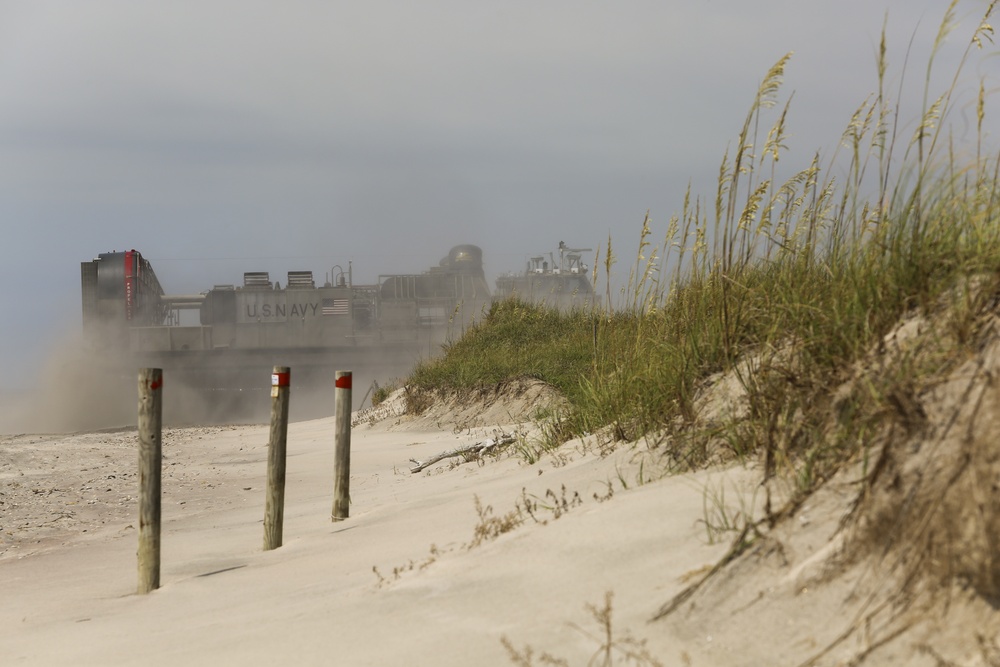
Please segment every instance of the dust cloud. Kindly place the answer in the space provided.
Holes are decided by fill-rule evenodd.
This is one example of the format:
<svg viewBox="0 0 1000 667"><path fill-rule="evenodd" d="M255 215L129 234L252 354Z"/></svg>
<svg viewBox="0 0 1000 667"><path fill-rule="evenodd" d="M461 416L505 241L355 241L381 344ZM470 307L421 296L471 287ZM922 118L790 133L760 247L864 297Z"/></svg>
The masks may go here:
<svg viewBox="0 0 1000 667"><path fill-rule="evenodd" d="M53 345L34 385L9 394L0 409L0 433L54 433L113 428L136 423L135 376L130 380L122 374L120 364L109 354L86 342L82 334L74 334L63 338Z"/></svg>
<svg viewBox="0 0 1000 667"><path fill-rule="evenodd" d="M53 345L34 386L3 393L0 402L0 434L39 433L67 433L135 427L137 422L138 370L143 364L79 334L67 336ZM216 368L207 373L172 367L168 359L164 364L163 424L171 427L242 423L267 423L270 418L270 376L274 361L270 358L262 358L251 367ZM296 421L332 416L334 411L334 369L330 362L315 366L305 365L293 366L289 418ZM369 405L374 386L398 383L408 375L420 357L387 352L379 361L368 360L358 366L345 362L344 369L353 371L353 410Z"/></svg>

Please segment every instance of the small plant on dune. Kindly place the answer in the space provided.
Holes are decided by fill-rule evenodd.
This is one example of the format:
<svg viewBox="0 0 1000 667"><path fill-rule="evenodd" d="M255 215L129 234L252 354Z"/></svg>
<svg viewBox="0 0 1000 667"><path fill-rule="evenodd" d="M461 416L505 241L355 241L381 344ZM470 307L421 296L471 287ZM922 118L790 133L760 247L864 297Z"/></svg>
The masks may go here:
<svg viewBox="0 0 1000 667"><path fill-rule="evenodd" d="M598 492L594 492L592 496L596 502L602 503L612 499L614 496L613 484L609 481L607 481L605 490L603 494L599 494Z"/></svg>
<svg viewBox="0 0 1000 667"><path fill-rule="evenodd" d="M473 540L468 545L469 549L479 546L485 542L493 540L505 533L512 531L525 521L520 507L515 507L515 509L500 516L494 516L492 505L483 506L477 494L474 499L478 521L474 528Z"/></svg>
<svg viewBox="0 0 1000 667"><path fill-rule="evenodd" d="M502 636L500 641L506 650L512 663L521 667L534 667L538 666L557 667L569 667L569 662L546 652L539 654L537 664L535 661L535 653L533 647L527 646L520 650L515 647L506 636Z"/></svg>
<svg viewBox="0 0 1000 667"><path fill-rule="evenodd" d="M420 415L430 408L434 401L433 393L428 389L410 384L407 384L405 388L404 393L406 404L406 411L411 414Z"/></svg>
<svg viewBox="0 0 1000 667"><path fill-rule="evenodd" d="M380 385L377 381L372 384L371 405L374 407L379 405L385 401L398 387L397 382L394 381L384 385Z"/></svg>
<svg viewBox="0 0 1000 667"><path fill-rule="evenodd" d="M633 665L637 667L662 667L662 664L647 650L645 640L637 639L627 632L616 637L613 621L613 593L609 591L605 594L604 604L600 607L587 603L586 608L598 627L598 633L592 633L574 624L574 628L599 645L587 664L594 667L613 667L617 665ZM522 667L535 667L535 651L528 645L519 651L507 637L503 635L501 642L506 649L511 662ZM570 662L543 651L538 657L538 665L568 667Z"/></svg>
<svg viewBox="0 0 1000 667"><path fill-rule="evenodd" d="M384 576L376 565L372 567L372 571L378 580L376 585L377 589L387 586L391 583L400 579L404 573L416 571L417 570L422 571L426 569L440 558L447 550L442 550L432 543L429 549L429 555L422 561L418 563L411 560L405 565L393 567L391 579Z"/></svg>
<svg viewBox="0 0 1000 667"><path fill-rule="evenodd" d="M527 464L531 465L539 461L545 450L544 447L526 438L521 438L516 440L513 447L518 456Z"/></svg>
<svg viewBox="0 0 1000 667"><path fill-rule="evenodd" d="M553 520L557 520L572 509L582 504L583 501L578 492L574 492L572 496L568 496L568 492L564 484L558 494L551 489L547 489L545 494L541 497L527 493L526 489L522 489L522 496L518 503L518 507L523 509L526 514L535 522L543 525L547 524L548 520L539 518L538 513L542 511L550 512Z"/></svg>
<svg viewBox="0 0 1000 667"><path fill-rule="evenodd" d="M733 507L726 501L725 484L723 483L716 488L706 485L702 492L703 504L703 518L697 521L705 526L707 544L715 544L728 534L740 534L756 521L754 509L755 495L748 503L743 495L739 495L739 507Z"/></svg>

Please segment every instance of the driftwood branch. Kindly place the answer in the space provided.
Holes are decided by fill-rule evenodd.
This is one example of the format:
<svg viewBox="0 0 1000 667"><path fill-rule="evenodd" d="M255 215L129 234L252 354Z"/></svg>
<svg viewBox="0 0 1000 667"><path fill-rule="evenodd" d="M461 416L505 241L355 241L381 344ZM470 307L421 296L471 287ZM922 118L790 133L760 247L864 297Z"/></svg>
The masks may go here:
<svg viewBox="0 0 1000 667"><path fill-rule="evenodd" d="M409 460L416 465L410 469L411 473L417 473L438 462L447 458L462 456L469 458L481 456L488 453L498 447L514 442L514 436L506 434L501 434L495 437L469 445L467 445L443 452L423 462L415 459Z"/></svg>

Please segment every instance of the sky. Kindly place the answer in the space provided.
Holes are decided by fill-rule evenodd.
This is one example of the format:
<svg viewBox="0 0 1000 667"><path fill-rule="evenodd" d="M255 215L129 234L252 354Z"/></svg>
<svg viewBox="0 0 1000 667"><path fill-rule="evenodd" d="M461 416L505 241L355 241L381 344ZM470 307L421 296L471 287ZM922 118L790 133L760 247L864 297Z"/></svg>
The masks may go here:
<svg viewBox="0 0 1000 667"><path fill-rule="evenodd" d="M622 257L632 257L646 210L651 212L655 239L680 207L686 186L710 198L721 158L736 136L759 84L772 63L792 51L781 96L793 95L787 143L803 168L814 151L834 148L852 113L876 87L875 58L883 22L888 21L890 84L903 83L904 123L917 118L928 52L948 3L943 0L504 0L217 2L176 2L0 0L0 224L4 250L0 272L0 389L16 386L80 325L80 263L108 250L138 249L149 259L167 293L198 293L218 283L240 283L243 271L312 269L317 276L351 261L355 282L374 282L379 274L424 271L460 242L481 245L488 279L523 267L526 257L555 249L558 244L595 248L612 236ZM959 24L937 62L944 81L951 73L987 3L969 0L958 3ZM986 57L968 65L972 85L998 89L999 61ZM959 141L975 133L974 110L967 106L957 116ZM902 73L910 39L909 69Z"/></svg>

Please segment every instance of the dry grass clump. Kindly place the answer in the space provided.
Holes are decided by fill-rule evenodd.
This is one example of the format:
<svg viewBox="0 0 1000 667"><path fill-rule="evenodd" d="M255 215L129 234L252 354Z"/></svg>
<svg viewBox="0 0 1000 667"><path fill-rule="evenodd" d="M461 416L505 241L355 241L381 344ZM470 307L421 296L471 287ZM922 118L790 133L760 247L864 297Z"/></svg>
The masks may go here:
<svg viewBox="0 0 1000 667"><path fill-rule="evenodd" d="M851 368L846 379L831 394L820 435L833 444L849 433L857 443L852 460L829 488L805 501L841 513L845 502L830 504L831 497L857 494L851 510L829 534L821 559L803 558L809 538L800 536L797 499L773 516L774 530L747 523L722 562L660 609L657 618L707 605L732 594L742 583L739 576L773 569L775 561L796 587L830 591L829 583L850 581L850 594L830 600L848 619L843 630L802 665L826 664L835 654L842 664L885 664L882 648L896 641L910 642L910 649L928 655L955 655L955 647L976 638L990 646L994 640L947 618L969 618L972 604L989 614L1000 599L1000 559L996 556L1000 532L1000 456L994 442L1000 421L1000 274L974 276L943 292L936 305L914 309ZM945 627L952 637L938 637L935 628ZM745 552L749 555L730 568L728 563ZM985 617L986 627L996 627L996 618ZM966 664L943 659L939 664ZM794 514L796 520L777 523Z"/></svg>
<svg viewBox="0 0 1000 667"><path fill-rule="evenodd" d="M547 525L548 519L540 518L541 511L549 511L553 520L557 520L572 509L581 505L583 501L578 492L574 492L572 496L568 496L567 486L562 485L558 494L551 489L547 489L543 497L529 495L524 488L518 505L536 523Z"/></svg>
<svg viewBox="0 0 1000 667"><path fill-rule="evenodd" d="M421 415L433 405L435 399L432 392L416 385L408 384L404 387L404 392L406 408L407 413L415 415Z"/></svg>
<svg viewBox="0 0 1000 667"><path fill-rule="evenodd" d="M493 514L493 509L491 505L483 506L477 494L474 498L478 521L474 528L473 540L467 545L470 549L481 545L517 528L526 520L519 505L512 510L499 516Z"/></svg>
<svg viewBox="0 0 1000 667"><path fill-rule="evenodd" d="M513 509L499 516L493 514L493 509L491 505L484 506L477 495L474 499L478 520L474 528L473 540L467 545L470 549L479 546L519 527L529 518L536 524L546 525L550 519L543 516L543 512L547 512L552 520L557 520L574 508L582 505L583 501L578 491L570 495L566 487L562 485L559 494L548 488L542 497L527 493L527 489L522 489L522 495L516 502Z"/></svg>
<svg viewBox="0 0 1000 667"><path fill-rule="evenodd" d="M977 285L972 332L962 348L947 323L954 318L949 310L924 321L925 333L916 337L898 362L923 371L894 389L878 452L865 481L863 493L853 519L852 556L876 555L879 563L878 572L898 575L906 588L917 582L939 589L956 582L991 600L1000 601L1000 451L995 445L1000 422L1000 275Z"/></svg>
<svg viewBox="0 0 1000 667"><path fill-rule="evenodd" d="M406 385L405 390L408 414L440 423L450 422L457 431L500 424L526 423L557 415L566 408L566 401L556 389L547 383L534 378L521 375L493 384L482 384L462 389L447 385L439 386L424 386L414 382Z"/></svg>

